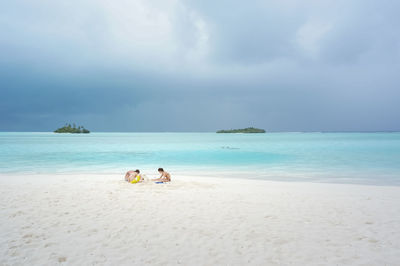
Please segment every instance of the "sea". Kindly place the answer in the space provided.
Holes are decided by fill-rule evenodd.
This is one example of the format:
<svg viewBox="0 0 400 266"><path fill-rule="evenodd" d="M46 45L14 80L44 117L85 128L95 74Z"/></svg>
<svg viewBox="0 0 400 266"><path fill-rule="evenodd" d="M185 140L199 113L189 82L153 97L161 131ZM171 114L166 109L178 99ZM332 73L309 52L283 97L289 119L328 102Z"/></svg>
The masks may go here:
<svg viewBox="0 0 400 266"><path fill-rule="evenodd" d="M400 133L303 133L299 132L287 133L241 134L193 133L101 133L79 134L59 134L47 132L0 132L0 175L11 177L15 174L72 174L77 173L124 174L127 170L140 169L152 176L157 174L157 168L162 167L173 175L190 175L258 179L281 181L348 183L374 185L400 185Z"/></svg>

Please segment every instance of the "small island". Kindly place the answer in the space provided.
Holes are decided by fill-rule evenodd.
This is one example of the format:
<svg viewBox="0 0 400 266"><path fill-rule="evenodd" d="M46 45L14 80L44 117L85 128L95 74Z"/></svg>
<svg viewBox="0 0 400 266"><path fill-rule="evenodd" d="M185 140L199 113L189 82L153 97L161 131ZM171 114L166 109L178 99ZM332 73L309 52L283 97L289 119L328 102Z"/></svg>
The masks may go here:
<svg viewBox="0 0 400 266"><path fill-rule="evenodd" d="M215 133L263 133L267 132L263 129L260 129L252 127L247 127L249 128L239 129L221 130L220 130Z"/></svg>
<svg viewBox="0 0 400 266"><path fill-rule="evenodd" d="M90 131L86 129L82 126L80 126L76 127L75 123L73 123L72 127L71 124L67 124L63 127L59 128L58 129L53 132L55 133L82 133L86 134L91 132Z"/></svg>

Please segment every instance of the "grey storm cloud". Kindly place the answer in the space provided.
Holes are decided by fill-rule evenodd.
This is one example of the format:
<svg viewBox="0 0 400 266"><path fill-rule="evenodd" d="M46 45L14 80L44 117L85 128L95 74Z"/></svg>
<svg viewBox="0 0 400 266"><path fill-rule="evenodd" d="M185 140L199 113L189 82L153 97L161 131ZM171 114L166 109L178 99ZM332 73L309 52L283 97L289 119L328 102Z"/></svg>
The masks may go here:
<svg viewBox="0 0 400 266"><path fill-rule="evenodd" d="M398 31L400 20L396 12L400 7L399 1L298 1L294 0L237 2L227 1L180 1L176 0L130 1L87 0L83 1L19 1L0 2L0 131L46 131L70 121L82 124L95 131L213 131L220 128L256 126L275 131L344 131L399 130L400 107L397 102L400 97L400 35Z"/></svg>

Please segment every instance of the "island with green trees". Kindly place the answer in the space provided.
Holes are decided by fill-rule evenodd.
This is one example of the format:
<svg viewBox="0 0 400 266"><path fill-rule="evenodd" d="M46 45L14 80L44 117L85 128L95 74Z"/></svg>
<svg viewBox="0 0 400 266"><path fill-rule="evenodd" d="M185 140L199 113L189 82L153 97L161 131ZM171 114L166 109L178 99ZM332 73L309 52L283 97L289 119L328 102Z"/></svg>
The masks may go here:
<svg viewBox="0 0 400 266"><path fill-rule="evenodd" d="M71 124L65 124L65 126L57 129L57 130L54 131L54 133L86 133L84 134L90 133L90 131L86 129L82 126L80 126L76 127L75 123L73 123L72 127Z"/></svg>
<svg viewBox="0 0 400 266"><path fill-rule="evenodd" d="M247 127L249 128L239 129L221 130L220 130L215 133L263 133L267 132L263 129L260 129L252 127Z"/></svg>

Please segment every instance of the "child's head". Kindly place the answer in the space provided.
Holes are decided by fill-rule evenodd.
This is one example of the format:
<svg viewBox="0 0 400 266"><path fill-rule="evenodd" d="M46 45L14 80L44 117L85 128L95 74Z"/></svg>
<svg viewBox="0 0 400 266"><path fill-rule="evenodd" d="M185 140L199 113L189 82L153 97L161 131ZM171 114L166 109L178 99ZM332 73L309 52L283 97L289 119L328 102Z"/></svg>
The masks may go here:
<svg viewBox="0 0 400 266"><path fill-rule="evenodd" d="M138 174L141 172L139 171L141 170L137 169L133 172L136 172Z"/></svg>
<svg viewBox="0 0 400 266"><path fill-rule="evenodd" d="M158 172L162 173L163 171L164 173L164 169L162 168L158 168Z"/></svg>

